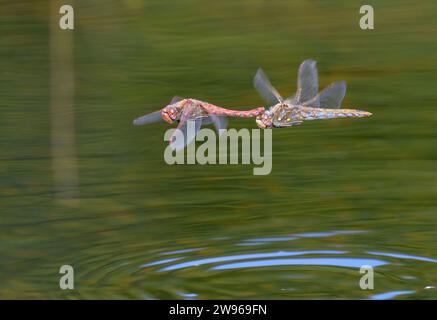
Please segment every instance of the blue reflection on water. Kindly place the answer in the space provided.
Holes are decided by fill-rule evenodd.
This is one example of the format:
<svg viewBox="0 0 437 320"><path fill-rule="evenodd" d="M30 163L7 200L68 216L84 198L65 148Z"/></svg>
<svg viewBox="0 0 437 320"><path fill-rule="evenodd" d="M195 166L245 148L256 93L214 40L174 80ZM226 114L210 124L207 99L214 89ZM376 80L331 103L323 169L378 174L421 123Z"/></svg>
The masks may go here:
<svg viewBox="0 0 437 320"><path fill-rule="evenodd" d="M262 242L249 241L245 242L237 243L236 246L257 246L266 244L269 242Z"/></svg>
<svg viewBox="0 0 437 320"><path fill-rule="evenodd" d="M200 259L177 264L168 266L161 269L158 271L169 271L196 266L221 262L252 259L257 259L277 257L281 257L301 255L310 254L343 254L347 251L325 250L315 250L313 251L283 251L264 253L245 254L219 257L211 258Z"/></svg>
<svg viewBox="0 0 437 320"><path fill-rule="evenodd" d="M388 264L388 262L381 260L371 259L349 258L303 258L301 259L273 259L263 260L249 261L227 264L216 266L211 268L211 270L222 270L242 268L264 267L277 266L302 265L332 266L345 267L354 267L358 268L364 265L368 265L374 267Z"/></svg>
<svg viewBox="0 0 437 320"><path fill-rule="evenodd" d="M159 265L172 262L175 261L180 260L184 257L176 257L174 258L170 258L157 261L141 265L140 268L152 266Z"/></svg>
<svg viewBox="0 0 437 320"><path fill-rule="evenodd" d="M367 233L367 231L361 230L340 230L338 231L318 232L293 234L295 235L294 236L302 238L311 238L328 237L332 236L341 235L358 234Z"/></svg>
<svg viewBox="0 0 437 320"><path fill-rule="evenodd" d="M160 253L160 255L170 255L174 254L187 253L192 252L199 251L205 248L191 248L189 249L184 249L172 251L164 252Z"/></svg>
<svg viewBox="0 0 437 320"><path fill-rule="evenodd" d="M408 259L422 261L436 263L437 261L436 259L429 258L425 257L418 256L405 254L389 253L379 252L369 251L368 254L384 256L398 258L404 259Z"/></svg>
<svg viewBox="0 0 437 320"><path fill-rule="evenodd" d="M400 295L411 294L415 293L415 291L411 291L395 291L378 294L373 295L369 297L369 299L374 300L385 300L394 298Z"/></svg>
<svg viewBox="0 0 437 320"><path fill-rule="evenodd" d="M178 294L183 297L187 300L194 300L198 295L199 294L193 293L187 293L179 292Z"/></svg>

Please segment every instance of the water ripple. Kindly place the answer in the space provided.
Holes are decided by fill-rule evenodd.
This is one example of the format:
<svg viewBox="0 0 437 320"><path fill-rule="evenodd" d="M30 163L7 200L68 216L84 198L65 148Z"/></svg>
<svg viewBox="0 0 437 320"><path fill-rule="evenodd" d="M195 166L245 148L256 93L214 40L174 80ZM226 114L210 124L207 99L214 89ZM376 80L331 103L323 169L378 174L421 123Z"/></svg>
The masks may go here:
<svg viewBox="0 0 437 320"><path fill-rule="evenodd" d="M412 294L416 292L411 290L406 291L408 290L404 291L395 291L378 294L377 294L370 296L370 299L373 300L386 300L394 298L400 295Z"/></svg>
<svg viewBox="0 0 437 320"><path fill-rule="evenodd" d="M369 254L376 255L391 257L395 258L406 259L422 261L436 263L437 261L436 259L435 259L424 257L413 255L405 254L391 253L377 252L371 251L366 252Z"/></svg>
<svg viewBox="0 0 437 320"><path fill-rule="evenodd" d="M159 270L160 272L167 271L171 271L190 267L223 262L240 260L257 259L278 257L282 257L302 255L309 254L343 254L347 251L325 250L315 250L313 251L283 251L263 253L244 254L238 255L226 256L211 258L200 259L181 263L165 267Z"/></svg>
<svg viewBox="0 0 437 320"><path fill-rule="evenodd" d="M140 268L148 267L152 266L159 265L172 262L175 261L180 260L184 257L174 257L176 258L171 258L160 260L145 264L141 265Z"/></svg>
<svg viewBox="0 0 437 320"><path fill-rule="evenodd" d="M247 239L236 245L248 245L263 244L273 242L277 242L290 241L299 239L304 238L317 238L330 237L339 235L343 235L358 234L366 233L369 231L359 230L337 230L335 231L319 232L301 233L284 236L264 237Z"/></svg>
<svg viewBox="0 0 437 320"><path fill-rule="evenodd" d="M170 255L183 253L187 253L199 251L205 248L190 248L188 249L184 249L172 251L164 252L160 253L160 255Z"/></svg>
<svg viewBox="0 0 437 320"><path fill-rule="evenodd" d="M388 264L388 262L382 260L370 259L346 258L306 258L304 259L273 259L263 260L249 261L227 264L216 266L211 268L211 270L221 270L236 269L247 268L262 267L281 266L302 265L309 266L307 265L326 266L349 267L359 268L364 265L369 265L375 267Z"/></svg>

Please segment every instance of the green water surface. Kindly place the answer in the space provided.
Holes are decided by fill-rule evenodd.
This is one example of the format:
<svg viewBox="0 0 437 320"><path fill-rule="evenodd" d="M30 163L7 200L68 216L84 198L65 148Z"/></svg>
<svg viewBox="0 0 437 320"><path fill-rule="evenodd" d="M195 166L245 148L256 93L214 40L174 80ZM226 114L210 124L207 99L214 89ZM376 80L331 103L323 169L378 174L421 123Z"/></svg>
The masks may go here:
<svg viewBox="0 0 437 320"><path fill-rule="evenodd" d="M242 299L389 298L433 299L437 297L437 179L437 43L436 1L387 0L375 2L375 29L364 31L358 28L360 1L166 0L74 1L75 27L73 34L74 105L74 125L78 184L74 191L78 199L66 200L54 184L52 132L50 18L49 1L3 1L0 8L0 298L101 299L109 298L158 299L172 298L183 299L238 298ZM273 132L273 169L269 176L253 176L253 165L167 165L164 161L164 133L171 125L160 123L142 127L131 126L133 118L164 107L174 94L201 99L224 107L241 109L263 105L251 82L257 68L261 65L284 97L295 92L297 67L307 57L318 61L320 87L336 80L346 80L349 88L343 105L373 112L372 118L316 121ZM74 267L75 290L59 289L59 267L65 263ZM360 290L359 265L375 265L374 290ZM254 119L230 119L230 128L256 128Z"/></svg>

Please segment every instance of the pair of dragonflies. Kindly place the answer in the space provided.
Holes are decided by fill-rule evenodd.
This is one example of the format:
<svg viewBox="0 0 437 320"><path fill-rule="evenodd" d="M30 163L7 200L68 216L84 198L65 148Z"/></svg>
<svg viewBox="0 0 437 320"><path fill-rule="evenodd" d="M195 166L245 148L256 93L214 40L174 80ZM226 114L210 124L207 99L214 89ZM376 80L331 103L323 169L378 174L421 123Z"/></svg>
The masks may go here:
<svg viewBox="0 0 437 320"><path fill-rule="evenodd" d="M162 109L138 118L133 121L133 125L143 125L163 120L169 123L179 122L177 129L181 130L184 136L184 145L176 145L174 137L170 138L170 146L177 150L184 147L192 142L203 124L214 124L216 130L226 129L228 122L228 117L255 117L257 126L264 129L287 127L298 125L306 120L327 119L346 117L365 117L373 115L369 112L352 109L339 109L346 92L346 83L342 81L334 82L318 93L318 77L316 61L308 59L300 65L298 72L298 84L296 94L284 100L272 85L263 70L259 68L254 78L254 87L269 106L267 110L263 107L243 111L226 109L200 100L174 97L168 106ZM194 131L190 132L187 128L188 121L194 121Z"/></svg>

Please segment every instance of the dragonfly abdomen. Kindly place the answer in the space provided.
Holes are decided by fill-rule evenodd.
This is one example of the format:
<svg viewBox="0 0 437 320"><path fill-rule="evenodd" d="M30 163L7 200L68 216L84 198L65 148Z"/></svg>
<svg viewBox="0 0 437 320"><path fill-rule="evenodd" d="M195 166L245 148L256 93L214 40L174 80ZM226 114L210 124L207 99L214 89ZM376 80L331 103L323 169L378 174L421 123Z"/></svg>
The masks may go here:
<svg viewBox="0 0 437 320"><path fill-rule="evenodd" d="M372 113L365 111L353 109L336 109L314 108L305 107L301 108L300 117L302 117L302 120L308 120L327 119L340 118L361 117L367 117L372 115Z"/></svg>
<svg viewBox="0 0 437 320"><path fill-rule="evenodd" d="M261 107L249 110L231 110L211 105L209 105L208 108L209 113L212 114L221 116L234 117L242 117L246 118L255 117L261 114L265 111L265 107Z"/></svg>

